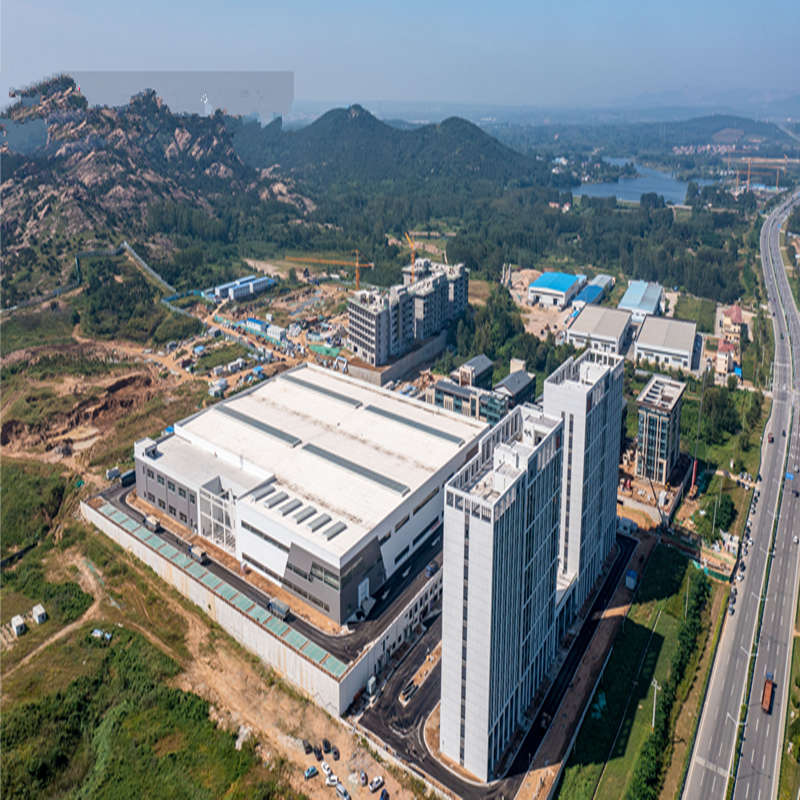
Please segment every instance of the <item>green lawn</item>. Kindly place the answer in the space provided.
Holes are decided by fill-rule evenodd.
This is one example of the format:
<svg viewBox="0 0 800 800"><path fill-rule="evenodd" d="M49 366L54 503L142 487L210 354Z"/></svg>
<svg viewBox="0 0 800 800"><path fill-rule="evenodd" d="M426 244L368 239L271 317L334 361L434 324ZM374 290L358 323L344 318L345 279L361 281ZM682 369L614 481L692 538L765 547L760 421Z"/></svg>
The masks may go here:
<svg viewBox="0 0 800 800"><path fill-rule="evenodd" d="M785 725L785 733L781 761L778 795L779 800L795 800L800 792L800 764L798 760L800 741L800 688L800 643L795 636L793 643L789 700ZM792 753L787 752L790 741L792 745Z"/></svg>
<svg viewBox="0 0 800 800"><path fill-rule="evenodd" d="M674 314L675 319L697 322L698 332L715 333L714 327L715 323L716 303L712 300L705 298L701 298L681 293L678 299Z"/></svg>
<svg viewBox="0 0 800 800"><path fill-rule="evenodd" d="M687 580L697 580L697 572L682 554L664 545L658 545L650 557L629 614L616 640L609 660L579 732L559 789L559 800L588 800L593 797L618 799L624 795L631 779L638 755L649 734L653 704L653 677L662 685L667 681L682 622Z"/></svg>
<svg viewBox="0 0 800 800"><path fill-rule="evenodd" d="M206 352L197 360L196 369L196 373L203 373L212 369L217 366L227 364L236 359L242 357L246 358L250 355L249 351L242 345L235 343L224 344L217 348Z"/></svg>
<svg viewBox="0 0 800 800"><path fill-rule="evenodd" d="M238 750L234 749L235 735L221 730L209 719L209 704L196 695L172 688L167 684L179 671L178 665L137 634L99 621L82 628L70 641L34 661L24 676L16 676L12 689L22 693L4 706L2 737L2 795L21 798L67 796L92 798L115 797L225 798L235 800L253 797L278 797L293 800L299 797L285 781L287 765L264 766L250 743ZM94 624L114 631L111 644L100 643L88 635ZM43 684L41 675L53 676L53 683ZM37 693L26 694L29 687Z"/></svg>

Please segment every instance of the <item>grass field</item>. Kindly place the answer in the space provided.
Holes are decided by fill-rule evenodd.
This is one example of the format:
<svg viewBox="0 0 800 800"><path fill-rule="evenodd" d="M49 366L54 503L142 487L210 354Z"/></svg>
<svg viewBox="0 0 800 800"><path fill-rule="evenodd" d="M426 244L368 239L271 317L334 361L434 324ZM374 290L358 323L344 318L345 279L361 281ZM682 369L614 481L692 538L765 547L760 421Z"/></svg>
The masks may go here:
<svg viewBox="0 0 800 800"><path fill-rule="evenodd" d="M798 746L800 746L800 642L795 635L793 642L789 699L785 724L785 731L781 761L778 794L779 800L795 800L800 792L800 763L798 759ZM792 752L787 751L791 742Z"/></svg>
<svg viewBox="0 0 800 800"><path fill-rule="evenodd" d="M683 294L679 296L674 315L676 319L696 322L698 331L708 333L714 333L716 305L713 300Z"/></svg>
<svg viewBox="0 0 800 800"><path fill-rule="evenodd" d="M44 345L59 345L70 341L73 327L71 309L65 306L54 310L23 312L18 312L4 319L0 326L0 356L5 356L19 349Z"/></svg>
<svg viewBox="0 0 800 800"><path fill-rule="evenodd" d="M242 345L235 343L228 343L207 352L202 355L198 360L196 366L196 372L200 374L209 371L217 366L227 364L238 358L249 356L249 351Z"/></svg>
<svg viewBox="0 0 800 800"><path fill-rule="evenodd" d="M677 647L679 629L683 620L683 606L689 580L697 580L697 573L684 556L667 546L658 545L651 555L629 614L616 640L609 660L578 735L573 752L569 758L558 796L562 800L588 800L593 797L615 799L624 796L632 776L638 754L649 734L654 697L653 678L663 685L667 680L673 655Z"/></svg>

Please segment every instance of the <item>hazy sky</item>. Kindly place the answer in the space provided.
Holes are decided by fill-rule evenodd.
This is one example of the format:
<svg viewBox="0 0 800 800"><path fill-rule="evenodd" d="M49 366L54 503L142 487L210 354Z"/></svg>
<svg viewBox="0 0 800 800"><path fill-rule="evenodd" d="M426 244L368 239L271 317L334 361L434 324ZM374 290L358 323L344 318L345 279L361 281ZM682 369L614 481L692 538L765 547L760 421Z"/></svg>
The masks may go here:
<svg viewBox="0 0 800 800"><path fill-rule="evenodd" d="M543 106L594 106L622 103L652 92L659 100L723 98L730 89L764 90L773 97L800 91L800 0L616 0L552 0L479 2L403 2L384 7L379 3L290 0L280 3L222 0L139 0L123 3L76 0L5 0L2 5L2 92L58 71L120 69L294 69L296 99L336 102L407 101Z"/></svg>

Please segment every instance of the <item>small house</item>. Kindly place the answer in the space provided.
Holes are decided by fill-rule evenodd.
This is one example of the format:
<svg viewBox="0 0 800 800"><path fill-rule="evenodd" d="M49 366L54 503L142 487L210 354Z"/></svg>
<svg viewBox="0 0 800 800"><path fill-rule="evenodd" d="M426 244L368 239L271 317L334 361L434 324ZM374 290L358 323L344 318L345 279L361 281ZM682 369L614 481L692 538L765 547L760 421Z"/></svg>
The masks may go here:
<svg viewBox="0 0 800 800"><path fill-rule="evenodd" d="M27 628L23 618L21 615L13 615L11 622L12 629L16 637L18 637L22 635L26 632Z"/></svg>
<svg viewBox="0 0 800 800"><path fill-rule="evenodd" d="M41 624L47 620L47 614L42 604L36 604L32 610L32 615L34 620L37 624Z"/></svg>

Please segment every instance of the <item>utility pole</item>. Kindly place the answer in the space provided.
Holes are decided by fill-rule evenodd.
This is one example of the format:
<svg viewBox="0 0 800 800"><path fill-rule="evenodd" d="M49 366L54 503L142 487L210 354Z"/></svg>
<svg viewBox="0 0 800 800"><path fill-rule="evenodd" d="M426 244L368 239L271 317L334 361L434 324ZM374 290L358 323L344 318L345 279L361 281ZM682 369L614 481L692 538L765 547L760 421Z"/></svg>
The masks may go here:
<svg viewBox="0 0 800 800"><path fill-rule="evenodd" d="M684 619L686 620L688 613L689 588L690 580L690 574L687 573L687 578L686 597L685 610Z"/></svg>
<svg viewBox="0 0 800 800"><path fill-rule="evenodd" d="M661 688L655 678L653 678L652 683L654 690L653 710L652 715L651 731L654 731L655 721L656 704L657 698L657 691Z"/></svg>

